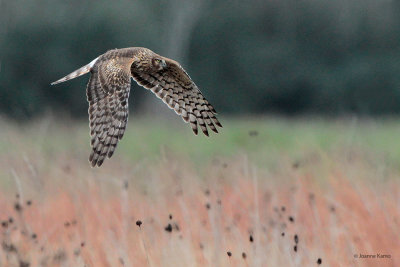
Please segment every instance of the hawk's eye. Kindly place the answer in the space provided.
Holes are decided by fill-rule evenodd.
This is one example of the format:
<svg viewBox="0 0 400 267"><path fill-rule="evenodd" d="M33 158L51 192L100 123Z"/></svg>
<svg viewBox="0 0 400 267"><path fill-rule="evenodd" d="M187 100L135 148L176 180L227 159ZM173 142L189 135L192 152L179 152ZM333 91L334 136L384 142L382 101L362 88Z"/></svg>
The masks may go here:
<svg viewBox="0 0 400 267"><path fill-rule="evenodd" d="M151 62L154 67L155 68L159 70L161 70L165 68L167 66L165 61L163 59L159 58L153 58Z"/></svg>

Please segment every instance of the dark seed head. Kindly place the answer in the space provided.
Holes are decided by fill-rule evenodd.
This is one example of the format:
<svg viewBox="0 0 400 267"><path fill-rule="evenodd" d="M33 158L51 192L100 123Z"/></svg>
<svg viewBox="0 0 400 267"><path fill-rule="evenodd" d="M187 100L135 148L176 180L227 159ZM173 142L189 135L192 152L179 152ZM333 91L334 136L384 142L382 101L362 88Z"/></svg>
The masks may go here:
<svg viewBox="0 0 400 267"><path fill-rule="evenodd" d="M11 225L13 222L14 221L12 217L9 217L8 221Z"/></svg>
<svg viewBox="0 0 400 267"><path fill-rule="evenodd" d="M2 246L3 250L7 252L17 252L17 248L11 243L10 244L3 241Z"/></svg>
<svg viewBox="0 0 400 267"><path fill-rule="evenodd" d="M285 236L285 232L282 232L281 235L283 238Z"/></svg>
<svg viewBox="0 0 400 267"><path fill-rule="evenodd" d="M242 258L245 259L246 259L247 256L245 252L242 253Z"/></svg>
<svg viewBox="0 0 400 267"><path fill-rule="evenodd" d="M294 221L294 217L293 216L289 216L289 221L293 223Z"/></svg>
<svg viewBox="0 0 400 267"><path fill-rule="evenodd" d="M286 208L285 206L282 206L281 209L282 212L285 212Z"/></svg>
<svg viewBox="0 0 400 267"><path fill-rule="evenodd" d="M15 203L14 208L17 212L18 212L22 211L22 207L19 203Z"/></svg>
<svg viewBox="0 0 400 267"><path fill-rule="evenodd" d="M136 225L140 227L142 223L140 220L137 220L136 223Z"/></svg>
<svg viewBox="0 0 400 267"><path fill-rule="evenodd" d="M165 230L166 231L170 233L172 232L172 226L173 225L169 224L164 228Z"/></svg>
<svg viewBox="0 0 400 267"><path fill-rule="evenodd" d="M228 250L227 254L230 258L232 255L233 254L229 251Z"/></svg>
<svg viewBox="0 0 400 267"><path fill-rule="evenodd" d="M294 240L296 244L298 244L299 240L297 233L294 237Z"/></svg>
<svg viewBox="0 0 400 267"><path fill-rule="evenodd" d="M206 205L207 210L208 209L212 208L211 207L211 206L208 202Z"/></svg>
<svg viewBox="0 0 400 267"><path fill-rule="evenodd" d="M172 214L169 214L169 219L171 220L173 218Z"/></svg>
<svg viewBox="0 0 400 267"><path fill-rule="evenodd" d="M317 263L318 265L322 264L322 259L320 258L318 258Z"/></svg>
<svg viewBox="0 0 400 267"><path fill-rule="evenodd" d="M27 203L26 204L29 206L33 203L31 202L33 201L29 200L25 202Z"/></svg>
<svg viewBox="0 0 400 267"><path fill-rule="evenodd" d="M31 239L36 239L37 237L37 236L34 232L31 237L33 238Z"/></svg>
<svg viewBox="0 0 400 267"><path fill-rule="evenodd" d="M297 252L297 245L294 246L294 251Z"/></svg>
<svg viewBox="0 0 400 267"><path fill-rule="evenodd" d="M251 242L255 241L253 239L253 236L251 234L249 237L249 241Z"/></svg>
<svg viewBox="0 0 400 267"><path fill-rule="evenodd" d="M2 227L7 228L8 226L8 221L2 221L1 223Z"/></svg>

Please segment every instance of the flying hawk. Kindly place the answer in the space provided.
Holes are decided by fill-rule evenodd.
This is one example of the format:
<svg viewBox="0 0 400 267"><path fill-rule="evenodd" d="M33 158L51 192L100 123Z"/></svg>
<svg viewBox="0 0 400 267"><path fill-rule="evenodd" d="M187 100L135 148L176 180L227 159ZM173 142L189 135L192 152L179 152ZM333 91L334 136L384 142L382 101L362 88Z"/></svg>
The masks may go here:
<svg viewBox="0 0 400 267"><path fill-rule="evenodd" d="M161 56L146 48L136 47L110 50L79 69L51 84L56 84L70 80L90 72L91 76L87 86L87 99L89 103L89 114L92 151L89 158L92 166L101 166L106 157L110 158L113 154L118 142L124 135L128 119L128 100L132 78L140 85L151 91L179 115L185 122L190 123L193 132L197 135L199 125L203 133L208 136L207 126L213 131L218 133L217 127L223 127L215 116L216 112L213 107L205 98L199 89L179 63L171 59Z"/></svg>

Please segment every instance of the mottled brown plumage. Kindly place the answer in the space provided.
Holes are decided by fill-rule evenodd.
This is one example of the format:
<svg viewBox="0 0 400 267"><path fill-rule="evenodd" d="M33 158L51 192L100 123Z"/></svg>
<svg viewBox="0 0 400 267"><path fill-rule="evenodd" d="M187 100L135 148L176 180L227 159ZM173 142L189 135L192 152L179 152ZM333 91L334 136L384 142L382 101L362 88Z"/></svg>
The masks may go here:
<svg viewBox="0 0 400 267"><path fill-rule="evenodd" d="M90 72L91 76L87 86L87 99L89 103L89 114L92 151L89 158L92 166L101 166L106 157L110 158L113 154L118 142L124 135L128 119L128 100L131 83L131 77L140 85L151 91L179 115L185 122L189 122L194 133L198 134L198 124L203 133L208 136L208 127L213 131L218 133L217 127L223 127L215 116L216 112L212 105L206 100L196 85L178 62L161 56L148 49L147 48L128 48L111 50L100 56L87 65L77 70L52 84L60 83L77 77Z"/></svg>

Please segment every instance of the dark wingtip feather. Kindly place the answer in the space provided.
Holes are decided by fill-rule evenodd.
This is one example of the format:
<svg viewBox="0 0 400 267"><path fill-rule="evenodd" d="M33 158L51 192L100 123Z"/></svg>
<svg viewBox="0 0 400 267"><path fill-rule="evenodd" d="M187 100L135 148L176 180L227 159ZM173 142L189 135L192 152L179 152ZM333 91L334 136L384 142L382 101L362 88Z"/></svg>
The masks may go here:
<svg viewBox="0 0 400 267"><path fill-rule="evenodd" d="M217 128L214 127L210 129L212 130L212 131L216 133L219 133L217 129Z"/></svg>
<svg viewBox="0 0 400 267"><path fill-rule="evenodd" d="M98 160L99 159L94 157L95 155L95 150L92 150L92 151L89 157L89 161L91 165L91 167L95 167Z"/></svg>
<svg viewBox="0 0 400 267"><path fill-rule="evenodd" d="M89 162L92 162L94 154L94 153L93 149L89 157Z"/></svg>
<svg viewBox="0 0 400 267"><path fill-rule="evenodd" d="M96 165L96 161L94 160L89 160L90 164L91 162L91 166L93 169Z"/></svg>

